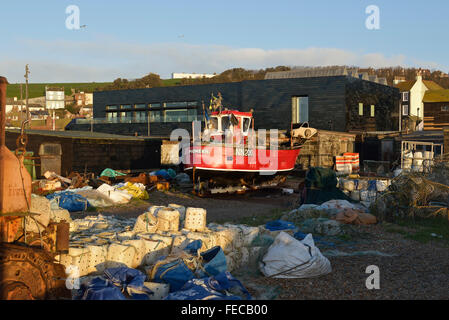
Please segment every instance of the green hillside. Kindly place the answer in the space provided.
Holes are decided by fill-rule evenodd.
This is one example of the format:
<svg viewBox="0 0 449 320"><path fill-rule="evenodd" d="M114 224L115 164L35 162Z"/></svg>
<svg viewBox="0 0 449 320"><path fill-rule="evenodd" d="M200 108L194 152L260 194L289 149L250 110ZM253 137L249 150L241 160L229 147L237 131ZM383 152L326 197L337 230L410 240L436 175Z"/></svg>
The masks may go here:
<svg viewBox="0 0 449 320"><path fill-rule="evenodd" d="M94 82L92 83L30 83L28 87L29 87L29 98L41 97L45 95L45 86L64 87L66 95L71 95L71 88L78 90L88 92L92 92L98 88L102 87L106 85L110 84L110 82L106 82L98 83ZM20 100L20 84L9 84L7 90L7 97L11 98L14 97L18 97ZM23 98L25 98L25 86L23 83L22 88L23 94Z"/></svg>
<svg viewBox="0 0 449 320"><path fill-rule="evenodd" d="M41 97L45 95L45 86L64 87L66 95L71 95L71 88L81 91L88 92L92 92L99 88L106 86L111 84L111 82L94 82L92 83L29 83L29 98ZM16 97L20 100L20 84L9 84L7 91L7 97L9 98ZM181 84L179 79L163 79L164 86L173 86ZM25 98L25 84L22 85L23 95L24 100Z"/></svg>

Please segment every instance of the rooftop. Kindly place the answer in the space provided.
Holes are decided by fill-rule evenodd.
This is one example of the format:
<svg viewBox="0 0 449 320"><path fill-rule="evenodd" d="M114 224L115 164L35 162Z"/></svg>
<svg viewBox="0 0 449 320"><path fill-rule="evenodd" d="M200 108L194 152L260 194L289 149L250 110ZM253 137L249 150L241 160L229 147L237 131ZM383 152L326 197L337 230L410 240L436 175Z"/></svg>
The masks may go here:
<svg viewBox="0 0 449 320"><path fill-rule="evenodd" d="M423 99L423 102L431 103L440 102L449 102L449 89L444 89L442 90L431 90L427 91Z"/></svg>

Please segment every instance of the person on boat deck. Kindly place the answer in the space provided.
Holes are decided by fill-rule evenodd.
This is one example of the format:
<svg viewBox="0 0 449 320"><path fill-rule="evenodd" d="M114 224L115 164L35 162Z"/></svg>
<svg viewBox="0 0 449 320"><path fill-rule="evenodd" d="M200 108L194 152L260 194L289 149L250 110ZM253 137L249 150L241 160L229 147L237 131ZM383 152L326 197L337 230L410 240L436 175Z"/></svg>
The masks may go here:
<svg viewBox="0 0 449 320"><path fill-rule="evenodd" d="M213 124L211 123L210 122L204 131L202 137L204 142L210 142L211 134L214 130Z"/></svg>

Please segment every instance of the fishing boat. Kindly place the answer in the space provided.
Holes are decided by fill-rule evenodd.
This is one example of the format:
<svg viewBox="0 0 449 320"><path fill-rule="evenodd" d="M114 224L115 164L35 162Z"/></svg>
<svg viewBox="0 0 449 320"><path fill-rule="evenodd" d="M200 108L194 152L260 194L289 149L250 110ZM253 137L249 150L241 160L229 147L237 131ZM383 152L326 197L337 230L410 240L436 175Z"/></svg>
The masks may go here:
<svg viewBox="0 0 449 320"><path fill-rule="evenodd" d="M231 193L276 186L285 180L287 174L293 170L302 147L305 142L316 134L317 130L309 127L307 123L301 124L296 128L292 124L290 130L254 130L254 123L253 112L243 112L235 110L223 109L221 105L221 95L220 99L213 109L217 110L206 116L203 129L194 131L191 143L183 153L184 170L192 177L196 193L201 195L219 193Z"/></svg>

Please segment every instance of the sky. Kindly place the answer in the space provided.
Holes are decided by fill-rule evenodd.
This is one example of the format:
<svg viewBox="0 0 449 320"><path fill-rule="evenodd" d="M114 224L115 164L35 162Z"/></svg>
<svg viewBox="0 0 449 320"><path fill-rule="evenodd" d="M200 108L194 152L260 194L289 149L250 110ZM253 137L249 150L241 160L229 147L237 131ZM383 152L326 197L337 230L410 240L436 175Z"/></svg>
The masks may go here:
<svg viewBox="0 0 449 320"><path fill-rule="evenodd" d="M135 79L152 72L169 79L172 72L219 73L230 68L239 67L257 69L281 65L300 66L351 65L363 67L387 67L392 66L419 67L449 71L449 41L447 41L449 1L445 0L389 0L316 0L312 1L294 0L220 0L173 0L169 1L137 0L50 0L32 1L17 0L2 2L0 12L0 35L2 42L0 53L0 75L7 77L10 83L24 82L25 64L30 64L30 82L94 82L111 81L117 78ZM66 21L71 15L65 9L72 4L79 8L81 29L71 30L66 27ZM366 21L371 14L365 10L370 4L379 7L379 29L371 30L366 27Z"/></svg>

